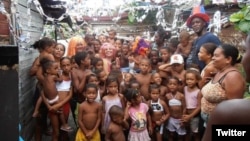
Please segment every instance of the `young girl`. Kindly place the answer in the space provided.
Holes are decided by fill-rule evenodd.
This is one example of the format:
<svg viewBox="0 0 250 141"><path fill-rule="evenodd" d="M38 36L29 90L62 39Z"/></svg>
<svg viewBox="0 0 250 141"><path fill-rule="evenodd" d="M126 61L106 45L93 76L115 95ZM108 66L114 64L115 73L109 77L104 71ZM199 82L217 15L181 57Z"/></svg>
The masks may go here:
<svg viewBox="0 0 250 141"><path fill-rule="evenodd" d="M102 110L101 105L97 102L95 100L97 96L97 86L94 84L91 83L86 85L84 91L84 95L86 98L86 99L84 102L83 101L79 107L78 118L79 128L76 134L76 138L75 141L91 141L95 140L96 141L100 141L100 134L98 128L101 122L101 118Z"/></svg>
<svg viewBox="0 0 250 141"><path fill-rule="evenodd" d="M148 112L149 108L147 104L141 102L141 98L139 90L133 89L128 89L125 95L128 102L125 110L125 119L130 119L131 121L131 125L128 137L128 141L149 141L151 140L149 136L149 134L152 134L152 127L151 118Z"/></svg>
<svg viewBox="0 0 250 141"><path fill-rule="evenodd" d="M61 70L61 74L59 74L62 79L62 81L60 82L56 82L56 87L58 92L59 98L59 100L61 104L59 105L60 107L63 106L63 113L65 117L65 120L68 121L69 114L70 110L70 104L69 102L72 96L71 78L70 74L71 70L71 67L70 58L66 57L62 57L60 61Z"/></svg>
<svg viewBox="0 0 250 141"><path fill-rule="evenodd" d="M95 101L100 103L101 102L102 94L103 94L100 89L99 82L99 81L96 75L95 74L91 74L87 76L86 80L87 84L91 83L96 84L98 89L97 93L97 97L96 97Z"/></svg>
<svg viewBox="0 0 250 141"><path fill-rule="evenodd" d="M150 113L152 119L153 133L155 133L156 136L155 137L156 140L154 141L162 141L162 137L164 126L165 121L169 118L169 110L164 100L160 99L160 90L161 92L159 85L155 84L153 84L149 87L150 97L151 95L151 100L149 100L148 105L149 105Z"/></svg>
<svg viewBox="0 0 250 141"><path fill-rule="evenodd" d="M183 136L187 133L186 132L183 122L181 121L183 114L187 113L186 112L186 109L185 98L183 94L178 91L179 81L180 80L176 77L171 77L168 79L168 83L167 86L170 92L166 94L166 100L169 107L170 112L170 116L168 121L167 128L169 132L169 141L173 141L174 133L176 132L178 135L179 140L183 140Z"/></svg>
<svg viewBox="0 0 250 141"><path fill-rule="evenodd" d="M51 111L49 115L53 130L53 140L57 140L59 133L58 115L62 124L62 125L60 129L68 132L71 131L72 131L72 129L67 123L63 113L60 107L55 104L60 104L62 101L62 99L60 99L60 96L57 89L56 84L59 80L62 84L63 82L58 77L59 68L59 64L54 61L46 60L48 59L45 59L41 60L41 61L42 69L44 73L44 79L42 82L42 87L43 89L41 95L42 99L49 110L50 111Z"/></svg>
<svg viewBox="0 0 250 141"><path fill-rule="evenodd" d="M161 78L159 73L153 73L152 76L152 82L153 84L157 84L160 88L160 99L164 101L165 101L165 95L168 91L167 86L166 88L163 84L162 86L162 78Z"/></svg>
<svg viewBox="0 0 250 141"><path fill-rule="evenodd" d="M124 112L122 108L116 105L114 105L110 108L109 112L109 115L111 119L111 121L108 128L107 133L105 137L105 141L126 141L125 135L124 134L123 129L127 129L129 126L127 122L124 118Z"/></svg>
<svg viewBox="0 0 250 141"><path fill-rule="evenodd" d="M215 44L211 43L206 43L202 45L199 51L198 56L199 60L205 62L206 66L205 67L202 71L201 74L201 78L202 78L200 82L199 83L199 88L201 88L214 76L217 71L218 70L214 67L212 59L213 55L214 52L217 47Z"/></svg>
<svg viewBox="0 0 250 141"><path fill-rule="evenodd" d="M188 123L186 128L189 134L190 133L188 136L189 139L190 135L192 135L194 136L194 140L197 141L199 141L198 127L199 123L199 116L198 116L200 111L201 99L202 96L199 88L198 87L198 83L201 79L199 71L193 68L188 69L185 76L186 78L186 86L184 87L184 91L186 106L187 113L183 115L182 119L184 123ZM190 131L192 132L189 132Z"/></svg>
<svg viewBox="0 0 250 141"><path fill-rule="evenodd" d="M102 100L103 110L102 130L102 133L105 134L106 134L107 129L110 123L110 117L108 113L109 109L114 105L116 105L122 108L124 108L125 107L123 95L119 93L118 87L119 85L117 78L113 77L108 77L108 79L106 81L106 91L107 95L104 96Z"/></svg>

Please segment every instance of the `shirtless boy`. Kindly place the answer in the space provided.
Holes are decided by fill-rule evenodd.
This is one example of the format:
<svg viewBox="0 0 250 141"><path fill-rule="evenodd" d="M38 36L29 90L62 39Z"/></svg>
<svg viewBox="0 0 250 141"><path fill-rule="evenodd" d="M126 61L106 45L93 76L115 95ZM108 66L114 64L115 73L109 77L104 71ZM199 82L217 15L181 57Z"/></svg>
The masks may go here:
<svg viewBox="0 0 250 141"><path fill-rule="evenodd" d="M116 105L115 105L111 107L109 111L109 114L111 118L111 121L108 128L107 132L105 136L105 141L126 141L123 130L125 127L125 129L129 128L129 126L127 122L124 118L124 112L122 108Z"/></svg>
<svg viewBox="0 0 250 141"><path fill-rule="evenodd" d="M84 99L82 95L83 90L85 85L86 77L88 75L92 73L90 69L89 68L90 64L90 60L89 56L87 52L77 52L75 56L75 62L77 63L78 67L79 68L74 69L71 71L72 81L74 93L75 94L77 95L74 95L77 99L78 102L82 102Z"/></svg>
<svg viewBox="0 0 250 141"><path fill-rule="evenodd" d="M151 63L150 65L150 60L145 58L143 59L142 59L139 66L140 70L140 73L135 75L136 80L138 81L141 87L140 90L141 95L145 98L146 101L149 100L150 96L148 92L148 88L151 82L151 80L152 74L150 73L149 72L150 67Z"/></svg>
<svg viewBox="0 0 250 141"><path fill-rule="evenodd" d="M94 83L90 83L86 85L84 91L84 95L86 98L86 100L79 106L78 115L78 123L80 128L79 128L77 132L75 141L100 141L100 134L98 128L101 122L101 118L102 110L101 105L97 102L95 100L97 96L97 92L98 90L97 85L93 84Z"/></svg>

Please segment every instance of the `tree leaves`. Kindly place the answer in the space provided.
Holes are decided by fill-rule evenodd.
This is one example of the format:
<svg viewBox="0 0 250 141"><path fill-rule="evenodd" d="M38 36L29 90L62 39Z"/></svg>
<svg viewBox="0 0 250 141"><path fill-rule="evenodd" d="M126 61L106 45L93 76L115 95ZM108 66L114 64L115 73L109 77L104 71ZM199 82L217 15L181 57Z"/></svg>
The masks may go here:
<svg viewBox="0 0 250 141"><path fill-rule="evenodd" d="M250 30L250 7L248 6L243 7L240 11L239 11L235 13L234 13L230 16L229 20L235 24L235 28L245 33L248 33Z"/></svg>

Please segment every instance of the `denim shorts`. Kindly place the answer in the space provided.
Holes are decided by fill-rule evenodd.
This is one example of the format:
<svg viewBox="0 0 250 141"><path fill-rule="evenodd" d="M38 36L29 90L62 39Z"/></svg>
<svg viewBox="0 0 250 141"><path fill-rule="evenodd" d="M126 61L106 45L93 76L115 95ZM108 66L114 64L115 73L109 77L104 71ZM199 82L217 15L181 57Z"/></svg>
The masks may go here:
<svg viewBox="0 0 250 141"><path fill-rule="evenodd" d="M208 120L209 118L209 114L202 112L201 113L201 117L204 121L204 127L208 126L207 125Z"/></svg>

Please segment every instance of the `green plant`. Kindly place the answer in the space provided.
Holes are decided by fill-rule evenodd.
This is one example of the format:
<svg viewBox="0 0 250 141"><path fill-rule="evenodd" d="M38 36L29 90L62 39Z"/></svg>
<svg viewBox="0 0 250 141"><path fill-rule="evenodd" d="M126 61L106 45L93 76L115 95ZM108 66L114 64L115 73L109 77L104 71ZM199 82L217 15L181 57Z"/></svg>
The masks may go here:
<svg viewBox="0 0 250 141"><path fill-rule="evenodd" d="M239 11L235 13L234 13L231 15L229 21L230 19L230 22L234 23L236 29L237 29L245 33L246 33L250 32L250 6L246 6L244 7Z"/></svg>

